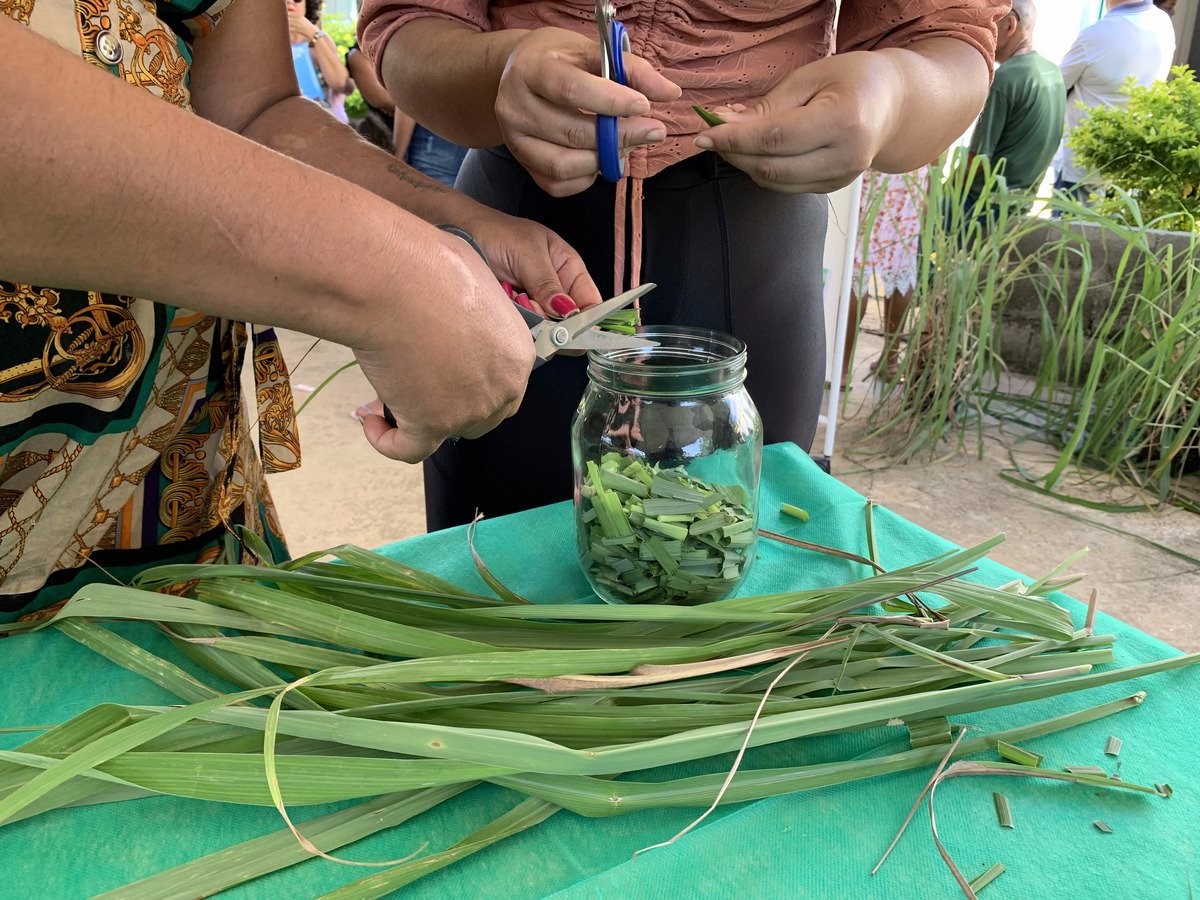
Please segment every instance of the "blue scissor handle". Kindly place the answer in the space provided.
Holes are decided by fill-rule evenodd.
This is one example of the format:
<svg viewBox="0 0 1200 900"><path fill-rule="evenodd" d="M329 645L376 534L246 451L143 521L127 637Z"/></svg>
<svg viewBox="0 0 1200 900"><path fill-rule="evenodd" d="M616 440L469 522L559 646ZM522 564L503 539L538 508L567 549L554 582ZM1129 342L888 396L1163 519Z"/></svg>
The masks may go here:
<svg viewBox="0 0 1200 900"><path fill-rule="evenodd" d="M614 183L620 180L624 175L624 164L619 151L618 128L617 118L612 116L598 115L596 130L600 171L605 180ZM624 52L629 51L630 43L628 33L621 22L611 21L610 45L613 49L612 68L612 79L623 86L627 84L624 62Z"/></svg>

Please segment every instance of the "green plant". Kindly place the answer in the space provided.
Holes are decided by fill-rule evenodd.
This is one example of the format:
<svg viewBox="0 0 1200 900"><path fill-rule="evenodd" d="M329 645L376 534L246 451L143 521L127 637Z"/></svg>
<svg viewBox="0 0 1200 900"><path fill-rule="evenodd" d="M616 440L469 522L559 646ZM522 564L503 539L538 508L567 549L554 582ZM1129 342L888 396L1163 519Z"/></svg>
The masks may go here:
<svg viewBox="0 0 1200 900"><path fill-rule="evenodd" d="M1130 99L1125 107L1095 107L1067 138L1079 162L1098 173L1104 180L1134 195L1144 218L1159 227L1188 231L1200 227L1200 87L1193 71L1184 65L1172 69L1173 79L1143 87L1129 80L1124 90ZM1118 200L1104 205L1108 211L1125 214L1125 205Z"/></svg>
<svg viewBox="0 0 1200 900"><path fill-rule="evenodd" d="M1061 494L1064 475L1131 485L1145 493L1141 505L1098 504L1113 511L1160 502L1200 511L1200 491L1188 473L1200 462L1200 274L1196 264L1197 238L1182 251L1160 242L1143 225L1143 210L1128 192L1116 189L1110 203L1120 205L1121 216L1087 207L1060 193L1048 202L1061 219L1023 216L1030 198L1011 193L982 158L933 183L921 226L921 269L906 326L909 345L898 374L887 386L869 418L869 435L885 439L888 452L903 461L939 450L948 443L961 450L972 434L981 456L987 427L998 422L1018 425L1027 435L1057 448L1058 458L1045 473L1016 470L1008 475L1043 492ZM1032 384L1019 390L1008 386L1001 349L1006 309L1017 287L1033 288L1041 310L1040 365ZM977 170L980 193L975 206L966 199L965 186ZM1099 256L1101 248L1118 248L1115 258Z"/></svg>
<svg viewBox="0 0 1200 900"><path fill-rule="evenodd" d="M333 40L338 49L340 55L344 60L351 46L356 43L356 29L355 24L349 17L340 15L326 16L322 21L322 28ZM348 118L353 120L364 118L369 111L366 102L359 91L356 89L346 97L344 108Z"/></svg>

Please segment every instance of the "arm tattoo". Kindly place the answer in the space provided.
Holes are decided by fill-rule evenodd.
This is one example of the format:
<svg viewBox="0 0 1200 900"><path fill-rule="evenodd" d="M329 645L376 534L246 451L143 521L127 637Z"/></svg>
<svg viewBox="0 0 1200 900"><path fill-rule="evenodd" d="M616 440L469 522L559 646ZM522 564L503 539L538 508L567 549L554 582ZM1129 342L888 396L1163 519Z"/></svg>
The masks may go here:
<svg viewBox="0 0 1200 900"><path fill-rule="evenodd" d="M399 162L391 162L387 167L387 171L394 175L400 180L418 189L438 193L447 193L450 189L440 182L422 175L415 170Z"/></svg>

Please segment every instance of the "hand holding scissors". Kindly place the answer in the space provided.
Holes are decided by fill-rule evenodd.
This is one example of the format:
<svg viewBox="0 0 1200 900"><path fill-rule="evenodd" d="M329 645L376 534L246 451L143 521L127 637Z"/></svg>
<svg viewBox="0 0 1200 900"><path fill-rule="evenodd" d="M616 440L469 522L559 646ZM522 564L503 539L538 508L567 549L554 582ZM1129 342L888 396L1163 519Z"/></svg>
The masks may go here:
<svg viewBox="0 0 1200 900"><path fill-rule="evenodd" d="M609 300L559 320L546 319L533 310L513 301L529 328L533 340L536 357L533 368L537 368L560 352L656 347L655 341L635 335L626 335L606 332L596 327L602 321L628 306L657 286L653 283L646 283ZM469 234L453 226L441 225L441 229L464 240L486 261L483 251ZM382 417L390 427L397 428L397 420L385 404Z"/></svg>
<svg viewBox="0 0 1200 900"><path fill-rule="evenodd" d="M518 42L508 57L498 87L494 110L505 144L543 190L556 197L580 193L593 183L601 165L598 157L597 116L620 117L617 132L618 159L636 146L662 142L666 136L662 122L650 116L651 102L675 101L681 94L680 88L655 70L649 63L630 53L623 57L624 83L617 82L605 73L604 56L608 55L608 73L613 71L612 58L597 41L562 28L536 28Z"/></svg>

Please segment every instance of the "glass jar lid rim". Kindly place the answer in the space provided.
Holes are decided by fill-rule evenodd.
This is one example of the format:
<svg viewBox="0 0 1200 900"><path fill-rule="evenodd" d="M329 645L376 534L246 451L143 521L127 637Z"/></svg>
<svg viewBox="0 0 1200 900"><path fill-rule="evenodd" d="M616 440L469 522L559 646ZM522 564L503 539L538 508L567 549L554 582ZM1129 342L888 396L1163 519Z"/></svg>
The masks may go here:
<svg viewBox="0 0 1200 900"><path fill-rule="evenodd" d="M708 329L669 325L651 325L638 328L637 335L661 341L659 347L594 350L589 353L590 363L615 374L640 375L651 373L658 375L674 375L698 374L723 366L743 367L746 359L746 346L743 341L729 334ZM694 357L694 361L675 363L663 363L662 357L669 354Z"/></svg>

